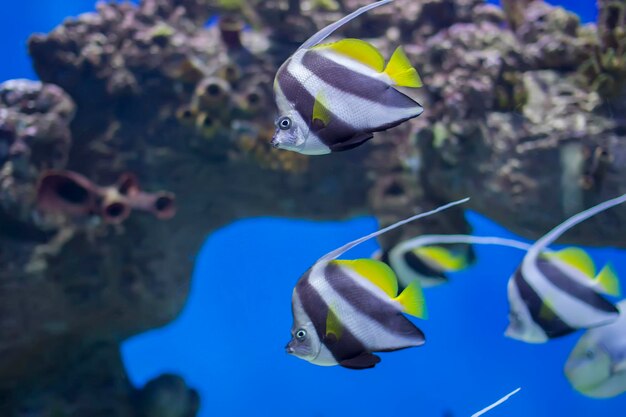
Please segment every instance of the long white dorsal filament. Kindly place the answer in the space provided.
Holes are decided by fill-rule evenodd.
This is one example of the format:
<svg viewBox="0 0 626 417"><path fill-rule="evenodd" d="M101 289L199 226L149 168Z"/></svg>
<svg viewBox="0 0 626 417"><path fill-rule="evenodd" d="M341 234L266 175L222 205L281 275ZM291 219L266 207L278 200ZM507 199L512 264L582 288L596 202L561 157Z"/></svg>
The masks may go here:
<svg viewBox="0 0 626 417"><path fill-rule="evenodd" d="M477 417L482 415L501 404L507 400L513 395L520 391L521 387L519 387L510 393L500 399L494 403L472 415L471 417Z"/></svg>
<svg viewBox="0 0 626 417"><path fill-rule="evenodd" d="M526 251L530 249L531 245L527 243L522 242L512 239L488 236L460 235L423 235L405 241L397 245L390 251L390 255L395 254L399 255L404 252L409 250L427 246L443 244L471 244L490 245L510 247Z"/></svg>
<svg viewBox="0 0 626 417"><path fill-rule="evenodd" d="M574 226L591 217L603 211L620 204L626 202L626 194L622 195L622 196L606 201L575 215L565 221L553 229L541 238L535 242L529 250L523 262L525 264L531 264L545 248L561 236L565 232Z"/></svg>
<svg viewBox="0 0 626 417"><path fill-rule="evenodd" d="M330 24L313 35L302 44L298 49L310 48L320 43L338 29L342 26L364 13L383 5L390 3L395 0L380 0L380 1L364 6L346 16L334 23Z"/></svg>
<svg viewBox="0 0 626 417"><path fill-rule="evenodd" d="M415 220L435 214L457 205L467 202L470 198L465 198L457 201L452 202L427 212L418 214L409 218L405 219L373 233L350 242L343 246L330 252L322 257L316 262L324 262L334 260L348 250L368 240Z"/></svg>

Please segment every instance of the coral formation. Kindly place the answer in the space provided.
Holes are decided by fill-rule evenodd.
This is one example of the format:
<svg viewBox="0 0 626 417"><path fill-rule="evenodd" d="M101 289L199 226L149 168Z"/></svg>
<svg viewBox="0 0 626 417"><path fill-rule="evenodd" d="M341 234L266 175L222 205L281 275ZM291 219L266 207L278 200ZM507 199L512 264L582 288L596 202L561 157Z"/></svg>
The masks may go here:
<svg viewBox="0 0 626 417"><path fill-rule="evenodd" d="M7 404L5 415L142 416L172 398L171 415L192 416L197 408L197 396L175 377L162 377L139 393L128 381L119 357L119 343L129 337L173 320L188 297L192 255L209 232L240 218L261 215L338 219L361 213L374 213L383 225L460 197L471 196L470 207L528 238L536 237L576 211L625 192L623 178L626 170L623 2L601 0L598 26L581 26L576 16L538 0L504 1L504 10L477 0L398 0L352 22L340 35L370 38L388 54L401 42L426 83L418 98L427 110L421 118L379 135L367 145L347 153L317 158L272 150L268 144L273 132L272 80L277 67L308 35L370 0L144 0L137 6L130 3L100 3L96 12L68 19L50 33L34 35L28 43L34 66L43 83L12 80L0 85L0 401ZM623 207L599 216L566 235L567 241L626 246L625 237L619 231L626 221ZM459 208L384 237L383 247L421 232L467 232L469 228ZM127 215L131 209L151 211L155 216ZM219 24L205 27L209 16L220 13ZM138 177L146 190L169 190L155 195L140 191Z"/></svg>
<svg viewBox="0 0 626 417"><path fill-rule="evenodd" d="M105 223L118 224L122 222L130 215L131 209L149 212L159 219L168 219L174 216L176 210L175 205L175 196L171 193L163 191L155 193L148 193L140 190L138 180L133 174L127 173L123 174L115 185L104 187L96 185L81 175L70 171L45 171L42 175L37 187L37 199L39 208L43 213L62 215L73 217L99 216Z"/></svg>

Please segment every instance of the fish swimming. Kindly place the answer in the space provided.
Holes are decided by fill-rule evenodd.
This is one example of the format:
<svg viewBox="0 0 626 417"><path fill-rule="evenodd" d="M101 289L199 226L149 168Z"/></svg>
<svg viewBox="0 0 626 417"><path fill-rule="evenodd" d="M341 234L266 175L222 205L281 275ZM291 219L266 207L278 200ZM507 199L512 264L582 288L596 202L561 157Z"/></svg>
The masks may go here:
<svg viewBox="0 0 626 417"><path fill-rule="evenodd" d="M557 252L547 253L545 248L570 228L592 216L626 201L626 195L607 201L582 212L570 218L549 232L532 245L525 256L521 265L510 278L507 286L509 305L509 325L505 332L506 336L530 343L544 343L550 339L571 333L579 329L596 327L614 322L619 316L619 310L601 294L619 296L619 282L609 264L596 275L595 266L591 258L580 248L567 248Z"/></svg>
<svg viewBox="0 0 626 417"><path fill-rule="evenodd" d="M464 199L409 218L349 243L323 256L298 280L292 295L292 307L293 323L291 331L292 338L286 347L286 352L317 365L326 366L340 365L352 369L362 369L374 367L381 359L372 352L387 352L425 344L425 337L422 331L406 318L402 312L425 319L426 309L421 289L415 281L397 296L397 282L393 271L384 263L372 259L336 260L340 255L359 244L409 222L438 212L469 200Z"/></svg>
<svg viewBox="0 0 626 417"><path fill-rule="evenodd" d="M391 267L397 275L401 287L405 287L415 280L419 281L423 288L444 284L449 280L446 273L460 271L471 265L475 260L474 251L470 248L461 252L441 245L448 244L474 244L507 246L527 251L531 246L515 240L496 237L464 235L422 235L399 243L389 250L381 255L380 259Z"/></svg>
<svg viewBox="0 0 626 417"><path fill-rule="evenodd" d="M276 132L271 142L274 147L311 155L325 154L355 148L373 137L373 132L385 131L419 115L423 112L423 107L411 98L397 90L397 86L415 88L422 86L419 75L412 66L401 47L397 48L387 64L379 51L369 43L358 39L346 39L331 43L320 43L341 26L367 11L389 3L394 0L382 0L359 9L321 30L305 42L278 70L274 82L274 91L279 114L275 122Z"/></svg>
<svg viewBox="0 0 626 417"><path fill-rule="evenodd" d="M621 313L619 319L612 323L607 325L587 330L579 340L568 358L564 368L565 375L573 388L587 396L595 398L610 398L626 392L626 299L616 304Z"/></svg>

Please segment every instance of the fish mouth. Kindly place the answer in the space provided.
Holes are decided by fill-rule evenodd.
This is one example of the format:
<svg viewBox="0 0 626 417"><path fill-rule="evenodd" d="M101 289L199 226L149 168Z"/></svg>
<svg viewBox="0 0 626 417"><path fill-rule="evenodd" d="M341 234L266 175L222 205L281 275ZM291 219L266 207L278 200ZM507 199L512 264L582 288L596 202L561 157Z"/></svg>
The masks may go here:
<svg viewBox="0 0 626 417"><path fill-rule="evenodd" d="M280 143L277 139L276 137L273 137L271 141L270 140L270 144L273 148L278 149L279 149L281 144Z"/></svg>
<svg viewBox="0 0 626 417"><path fill-rule="evenodd" d="M285 347L285 352L288 354L294 354L295 350L292 346L293 341L290 341Z"/></svg>

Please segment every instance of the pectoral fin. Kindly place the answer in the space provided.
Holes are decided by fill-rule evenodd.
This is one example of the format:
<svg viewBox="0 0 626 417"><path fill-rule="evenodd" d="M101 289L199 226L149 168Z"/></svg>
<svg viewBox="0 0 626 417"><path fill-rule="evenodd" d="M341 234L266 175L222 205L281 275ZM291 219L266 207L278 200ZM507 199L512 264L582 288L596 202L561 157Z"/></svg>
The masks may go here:
<svg viewBox="0 0 626 417"><path fill-rule="evenodd" d="M336 310L333 306L329 306L326 322L326 336L329 340L333 340L338 341L341 337L343 332L343 328L339 319L337 315Z"/></svg>
<svg viewBox="0 0 626 417"><path fill-rule="evenodd" d="M318 131L328 126L331 118L331 114L328 108L327 100L322 90L316 95L313 109L312 120L312 127L314 131Z"/></svg>
<svg viewBox="0 0 626 417"><path fill-rule="evenodd" d="M353 358L344 360L339 363L342 366L346 368L359 370L364 369L372 368L381 361L380 357L371 353L364 352L359 355Z"/></svg>

